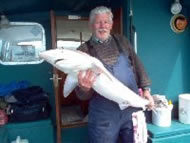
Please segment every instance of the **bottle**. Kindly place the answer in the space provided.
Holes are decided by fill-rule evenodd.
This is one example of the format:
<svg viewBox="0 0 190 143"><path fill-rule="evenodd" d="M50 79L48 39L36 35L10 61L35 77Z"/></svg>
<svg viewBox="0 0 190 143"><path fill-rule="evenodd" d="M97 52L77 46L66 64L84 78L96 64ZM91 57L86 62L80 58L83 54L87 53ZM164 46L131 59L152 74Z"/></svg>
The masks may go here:
<svg viewBox="0 0 190 143"><path fill-rule="evenodd" d="M172 105L172 101L170 99L168 102L168 105Z"/></svg>
<svg viewBox="0 0 190 143"><path fill-rule="evenodd" d="M21 139L21 137L19 136L17 136L16 140L11 142L12 143L29 143L28 139Z"/></svg>

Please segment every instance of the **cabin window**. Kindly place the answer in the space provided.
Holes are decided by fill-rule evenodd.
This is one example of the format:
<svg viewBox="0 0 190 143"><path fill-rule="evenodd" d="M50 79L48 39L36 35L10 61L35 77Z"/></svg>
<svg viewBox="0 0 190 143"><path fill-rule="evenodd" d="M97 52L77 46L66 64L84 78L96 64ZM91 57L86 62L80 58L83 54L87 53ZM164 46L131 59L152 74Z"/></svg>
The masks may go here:
<svg viewBox="0 0 190 143"><path fill-rule="evenodd" d="M62 16L58 17L57 17L56 21L57 35L57 46L58 48L61 47L65 48L70 49L76 50L79 46L90 38L91 34L91 33L88 27L88 19L82 18L84 19L68 19L65 17L60 17Z"/></svg>
<svg viewBox="0 0 190 143"><path fill-rule="evenodd" d="M57 43L57 47L59 48L63 48L61 47L68 49L76 50L81 44L81 42L79 41L70 41L58 40Z"/></svg>
<svg viewBox="0 0 190 143"><path fill-rule="evenodd" d="M7 65L12 65L31 64L38 64L44 61L39 57L39 52L47 50L46 49L45 38L45 34L44 29L41 24L35 23L29 22L31 23L19 22L10 22L10 25L3 27L0 28L0 64Z"/></svg>

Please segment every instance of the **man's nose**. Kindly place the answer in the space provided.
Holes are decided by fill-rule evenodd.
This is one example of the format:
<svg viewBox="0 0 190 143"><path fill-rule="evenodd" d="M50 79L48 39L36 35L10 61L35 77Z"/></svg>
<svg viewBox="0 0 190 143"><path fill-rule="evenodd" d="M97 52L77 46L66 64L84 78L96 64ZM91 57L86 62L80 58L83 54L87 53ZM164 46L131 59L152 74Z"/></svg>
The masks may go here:
<svg viewBox="0 0 190 143"><path fill-rule="evenodd" d="M100 27L105 27L106 25L106 23L104 22L100 22Z"/></svg>

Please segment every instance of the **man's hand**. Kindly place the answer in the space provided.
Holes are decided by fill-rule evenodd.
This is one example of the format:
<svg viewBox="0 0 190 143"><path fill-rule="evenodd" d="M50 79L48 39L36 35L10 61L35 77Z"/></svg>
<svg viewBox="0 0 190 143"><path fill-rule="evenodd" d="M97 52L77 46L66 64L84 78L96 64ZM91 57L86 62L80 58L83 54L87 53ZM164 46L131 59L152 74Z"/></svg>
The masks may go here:
<svg viewBox="0 0 190 143"><path fill-rule="evenodd" d="M153 97L151 95L149 90L144 90L143 92L143 96L147 99L148 99L150 103L149 102L148 109L152 110L154 107L155 106L154 103Z"/></svg>
<svg viewBox="0 0 190 143"><path fill-rule="evenodd" d="M78 75L78 80L79 86L81 89L82 90L86 92L90 91L94 82L96 78L96 74L91 70L89 69L85 71L80 71Z"/></svg>

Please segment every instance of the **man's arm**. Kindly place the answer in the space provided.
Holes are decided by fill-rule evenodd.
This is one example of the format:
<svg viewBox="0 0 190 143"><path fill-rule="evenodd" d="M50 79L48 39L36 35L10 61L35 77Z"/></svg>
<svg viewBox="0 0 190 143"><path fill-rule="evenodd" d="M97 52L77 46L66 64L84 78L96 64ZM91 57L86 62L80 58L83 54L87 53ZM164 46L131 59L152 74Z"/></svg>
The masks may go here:
<svg viewBox="0 0 190 143"><path fill-rule="evenodd" d="M125 50L128 52L129 56L130 59L132 63L131 63L134 69L133 69L135 73L138 86L138 87L142 89L142 96L149 100L150 104L148 106L149 109L153 109L154 107L154 101L151 95L150 86L151 82L146 73L143 65L140 60L136 54L134 50L131 46L129 42L126 38L121 38L125 41L123 41Z"/></svg>

